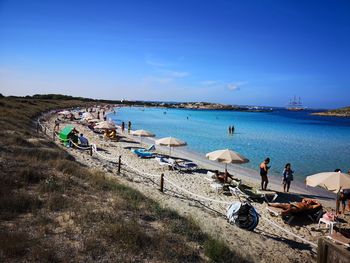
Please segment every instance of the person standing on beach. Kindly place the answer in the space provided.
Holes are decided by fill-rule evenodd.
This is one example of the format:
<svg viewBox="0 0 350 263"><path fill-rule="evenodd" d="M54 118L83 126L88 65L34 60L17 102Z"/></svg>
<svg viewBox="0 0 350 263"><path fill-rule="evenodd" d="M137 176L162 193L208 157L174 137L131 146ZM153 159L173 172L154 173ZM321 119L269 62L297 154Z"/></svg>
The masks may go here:
<svg viewBox="0 0 350 263"><path fill-rule="evenodd" d="M268 176L267 178L268 171L270 168L271 167L267 165L270 163L270 158L266 158L260 165L261 184L261 188L262 190L266 190L267 189L268 181Z"/></svg>
<svg viewBox="0 0 350 263"><path fill-rule="evenodd" d="M54 131L59 131L59 127L60 123L59 119L57 118L55 121Z"/></svg>
<svg viewBox="0 0 350 263"><path fill-rule="evenodd" d="M289 163L287 163L283 171L283 184L284 192L289 192L290 185L293 180L293 176L294 172L291 168L291 164Z"/></svg>
<svg viewBox="0 0 350 263"><path fill-rule="evenodd" d="M122 121L121 127L122 133L124 133L125 125L124 121L123 123Z"/></svg>
<svg viewBox="0 0 350 263"><path fill-rule="evenodd" d="M130 134L131 128L131 121L129 121L128 124L128 134Z"/></svg>

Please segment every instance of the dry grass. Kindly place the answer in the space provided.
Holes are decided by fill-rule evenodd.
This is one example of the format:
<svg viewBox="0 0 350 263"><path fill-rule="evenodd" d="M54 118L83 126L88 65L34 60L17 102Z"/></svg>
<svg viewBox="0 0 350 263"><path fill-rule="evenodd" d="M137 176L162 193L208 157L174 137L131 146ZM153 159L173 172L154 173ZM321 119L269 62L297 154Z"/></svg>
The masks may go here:
<svg viewBox="0 0 350 263"><path fill-rule="evenodd" d="M141 193L123 185L116 180L106 177L104 173L88 169L74 161L73 157L46 140L40 139L31 120L40 112L55 108L64 108L87 104L77 101L59 101L24 99L1 99L0 101L0 123L3 128L0 133L0 261L12 261L16 262L31 261L65 262L70 261L101 261L124 262L144 261L151 262L244 262L245 260L221 242L216 240L201 232L194 220L182 217L172 210L162 209L159 204L149 199Z"/></svg>

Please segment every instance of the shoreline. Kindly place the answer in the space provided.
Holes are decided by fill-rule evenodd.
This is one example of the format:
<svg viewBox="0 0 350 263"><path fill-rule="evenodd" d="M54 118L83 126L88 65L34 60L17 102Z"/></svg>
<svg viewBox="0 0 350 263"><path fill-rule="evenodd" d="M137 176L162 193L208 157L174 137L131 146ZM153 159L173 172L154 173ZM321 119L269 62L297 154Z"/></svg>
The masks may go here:
<svg viewBox="0 0 350 263"><path fill-rule="evenodd" d="M309 198L315 198L320 200L327 206L335 209L335 204L336 194L329 192L324 189L317 187L308 187L300 181L294 180L291 185L289 193L285 193L286 195L291 194L295 194L305 196L309 196ZM207 159L203 154L193 151L179 147L180 148L172 148L172 155L177 157L182 158L188 159L194 162L200 166L212 170L224 170L224 165L214 161ZM260 189L260 184L261 180L258 171L251 168L246 167L235 164L228 164L227 167L228 172L237 178ZM283 192L283 187L281 183L281 177L276 176L278 175L268 174L269 182L268 189L278 192ZM156 139L146 138L141 139L144 145L146 143L151 144L155 144L157 149L161 149L163 152L167 152L168 148L163 146L156 145L155 142ZM138 138L131 135L123 134L123 135L133 139Z"/></svg>

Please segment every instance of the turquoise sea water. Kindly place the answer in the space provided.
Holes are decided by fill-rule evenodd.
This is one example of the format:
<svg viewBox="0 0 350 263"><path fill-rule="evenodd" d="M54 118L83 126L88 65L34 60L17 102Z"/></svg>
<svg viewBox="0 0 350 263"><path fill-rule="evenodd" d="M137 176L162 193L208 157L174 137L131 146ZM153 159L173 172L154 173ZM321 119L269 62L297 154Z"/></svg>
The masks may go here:
<svg viewBox="0 0 350 263"><path fill-rule="evenodd" d="M314 116L309 115L311 111L293 112L282 109L265 113L257 113L225 111L191 110L133 107L118 108L116 115L112 114L108 116L118 123L132 121L132 130L139 129L144 129L155 133L157 138L172 136L183 140L188 143L187 149L204 154L211 151L229 148L242 154L251 161L243 165L257 170L261 160L267 157L271 157L271 172L279 174L287 162L291 162L296 178L302 180L305 176L319 172L330 171L339 168L346 172L350 169L350 119ZM235 125L235 135L228 135L228 125Z"/></svg>

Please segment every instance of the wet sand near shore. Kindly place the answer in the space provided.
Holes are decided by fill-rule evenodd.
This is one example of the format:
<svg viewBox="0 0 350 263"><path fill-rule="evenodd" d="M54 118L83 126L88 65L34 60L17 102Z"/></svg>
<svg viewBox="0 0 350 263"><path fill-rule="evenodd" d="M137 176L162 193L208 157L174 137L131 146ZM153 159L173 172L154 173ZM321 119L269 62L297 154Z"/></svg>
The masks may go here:
<svg viewBox="0 0 350 263"><path fill-rule="evenodd" d="M266 203L253 203L254 206L263 217L254 232L249 232L229 224L225 217L227 205L203 200L199 201L173 187L165 182L165 193L159 191L159 178L146 178L139 175L124 165L121 175L117 175L117 162L110 162L101 158L95 153L90 157L88 151L65 147L67 151L75 157L77 161L93 169L101 169L109 176L116 177L123 183L138 190L147 196L155 200L165 207L174 209L182 215L192 218L199 223L203 231L225 241L229 245L240 250L243 255L258 262L316 262L315 248L288 234L285 230L295 234L313 243L317 243L318 238L329 233L325 228L318 229L316 223L305 220L292 225L286 225L280 217L272 217L266 209ZM209 160L199 154L180 148L172 148L172 155L191 160L197 163L200 169L192 173L185 173L169 170L159 165L155 159L138 159L127 147L134 147L147 146L155 141L143 137L143 146L139 142L139 138L123 133L120 142L105 141L102 136L94 133L78 122L72 122L79 132L83 133L90 142L96 144L101 154L107 157L116 158L120 155L131 166L143 172L159 175L163 173L165 177L174 182L179 186L193 193L224 202L233 202L239 200L235 196L227 195L213 191L206 175L207 170L223 169L223 165ZM293 201L299 201L304 196L320 199L325 206L334 205L334 200L331 195L327 195L316 189L306 189L293 182L291 194L283 194L279 193L278 202ZM236 165L229 165L229 172L248 183L258 186L260 182L258 173L253 170ZM280 180L270 177L271 184L269 188L277 191L281 190ZM168 154L170 150L166 147L156 146L156 153ZM46 124L52 130L56 116L52 116ZM60 123L62 128L71 122ZM280 228L274 227L271 222L277 224ZM56 139L58 145L64 146Z"/></svg>

